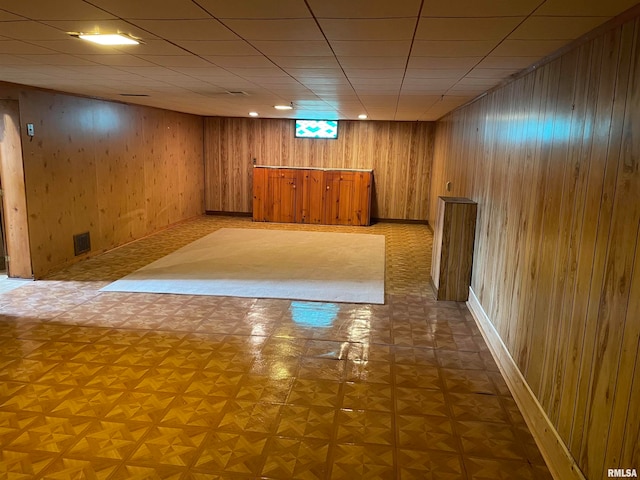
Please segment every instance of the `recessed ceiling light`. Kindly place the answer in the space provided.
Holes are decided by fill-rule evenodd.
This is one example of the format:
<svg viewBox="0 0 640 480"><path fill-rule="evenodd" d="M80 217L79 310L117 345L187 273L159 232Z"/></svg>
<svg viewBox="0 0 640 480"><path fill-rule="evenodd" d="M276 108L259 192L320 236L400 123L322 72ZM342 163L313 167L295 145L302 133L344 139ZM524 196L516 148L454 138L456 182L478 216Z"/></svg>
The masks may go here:
<svg viewBox="0 0 640 480"><path fill-rule="evenodd" d="M129 36L121 34L79 34L77 35L73 35L81 39L89 41L97 44L104 45L114 46L115 45L130 45L139 44L140 42Z"/></svg>
<svg viewBox="0 0 640 480"><path fill-rule="evenodd" d="M274 108L278 110L292 110L293 108L293 106L291 105L275 105Z"/></svg>
<svg viewBox="0 0 640 480"><path fill-rule="evenodd" d="M357 116L359 117L357 118L362 119L366 119L369 117L365 114L361 114Z"/></svg>
<svg viewBox="0 0 640 480"><path fill-rule="evenodd" d="M254 111L250 112L249 111L249 116L254 117L256 117L260 115L256 112L252 112Z"/></svg>

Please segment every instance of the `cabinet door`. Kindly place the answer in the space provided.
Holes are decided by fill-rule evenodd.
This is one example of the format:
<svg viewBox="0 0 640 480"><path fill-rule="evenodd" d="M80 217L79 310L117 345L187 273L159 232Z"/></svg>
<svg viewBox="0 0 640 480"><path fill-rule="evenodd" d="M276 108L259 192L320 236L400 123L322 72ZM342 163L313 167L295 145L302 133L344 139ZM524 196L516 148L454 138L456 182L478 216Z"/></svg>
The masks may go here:
<svg viewBox="0 0 640 480"><path fill-rule="evenodd" d="M298 199L298 183L299 171L291 169L270 169L267 175L267 200L265 206L265 221L288 223L296 222L302 215L298 211L302 206Z"/></svg>
<svg viewBox="0 0 640 480"><path fill-rule="evenodd" d="M324 217L323 213L324 181L324 172L321 170L310 170L304 170L302 181L302 194L303 202L301 222L304 223L319 224L323 223Z"/></svg>
<svg viewBox="0 0 640 480"><path fill-rule="evenodd" d="M350 214L353 197L353 179L352 172L335 172L325 172L324 179L325 177L324 224L341 225L346 225L350 224Z"/></svg>
<svg viewBox="0 0 640 480"><path fill-rule="evenodd" d="M268 169L257 167L253 169L253 220L262 222L266 221L265 214L265 206L267 203L267 175Z"/></svg>
<svg viewBox="0 0 640 480"><path fill-rule="evenodd" d="M352 224L360 226L370 225L370 208L371 200L372 178L372 172L355 172Z"/></svg>
<svg viewBox="0 0 640 480"><path fill-rule="evenodd" d="M325 213L325 223L343 225L368 225L370 220L369 208L370 202L371 177L369 172L337 171L335 172L325 172L325 197L324 201Z"/></svg>

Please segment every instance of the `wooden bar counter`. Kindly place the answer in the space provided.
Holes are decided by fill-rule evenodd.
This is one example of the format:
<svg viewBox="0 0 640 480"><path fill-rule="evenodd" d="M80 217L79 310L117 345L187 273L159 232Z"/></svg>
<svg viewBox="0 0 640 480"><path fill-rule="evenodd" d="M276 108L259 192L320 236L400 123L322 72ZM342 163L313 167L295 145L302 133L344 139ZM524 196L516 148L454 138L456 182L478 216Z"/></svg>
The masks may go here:
<svg viewBox="0 0 640 480"><path fill-rule="evenodd" d="M308 168L277 166L253 166L253 220L264 222L324 224L331 225L354 225L359 226L370 225L371 195L373 176L373 170Z"/></svg>

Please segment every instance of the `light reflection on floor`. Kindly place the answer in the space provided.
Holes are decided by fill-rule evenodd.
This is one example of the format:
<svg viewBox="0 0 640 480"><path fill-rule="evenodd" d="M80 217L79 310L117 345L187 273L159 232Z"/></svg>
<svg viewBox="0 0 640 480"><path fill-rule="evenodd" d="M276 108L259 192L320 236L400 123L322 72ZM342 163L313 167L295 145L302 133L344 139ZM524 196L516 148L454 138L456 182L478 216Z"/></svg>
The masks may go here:
<svg viewBox="0 0 640 480"><path fill-rule="evenodd" d="M425 225L377 224L367 228L253 224L249 219L202 217L67 268L43 281L31 282L0 297L0 478L91 478L118 479L145 478L249 480L351 479L498 479L547 480L551 478L522 417L465 305L434 301L428 281L431 237ZM386 305L338 304L269 299L99 292L101 287L220 227L299 229L383 234L386 238Z"/></svg>
<svg viewBox="0 0 640 480"><path fill-rule="evenodd" d="M312 327L323 328L330 327L336 318L340 307L334 303L313 302L299 301L292 301L290 308L292 320L297 324L304 327Z"/></svg>

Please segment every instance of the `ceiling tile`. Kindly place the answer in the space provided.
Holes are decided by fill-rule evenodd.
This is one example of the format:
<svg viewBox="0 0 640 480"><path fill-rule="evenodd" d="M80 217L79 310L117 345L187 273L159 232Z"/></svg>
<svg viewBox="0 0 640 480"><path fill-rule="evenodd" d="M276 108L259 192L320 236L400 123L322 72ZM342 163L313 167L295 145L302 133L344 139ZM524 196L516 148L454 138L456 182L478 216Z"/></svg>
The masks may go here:
<svg viewBox="0 0 640 480"><path fill-rule="evenodd" d="M91 20L77 20L43 21L42 23L50 26L65 32L92 33L125 33L141 40L145 42L151 39L157 39L158 37L146 31L123 20L115 19L117 20L101 20L97 21Z"/></svg>
<svg viewBox="0 0 640 480"><path fill-rule="evenodd" d="M448 92L448 88L437 88L415 87L403 87L401 90L402 95L418 95L441 96Z"/></svg>
<svg viewBox="0 0 640 480"><path fill-rule="evenodd" d="M438 95L408 95L402 97L399 102L399 105L407 106L414 105L418 105L431 104L439 100L442 97Z"/></svg>
<svg viewBox="0 0 640 480"><path fill-rule="evenodd" d="M501 56L514 57L521 56L523 57L528 56L543 57L550 54L565 45L565 42L558 40L506 40L497 46L491 54L491 56Z"/></svg>
<svg viewBox="0 0 640 480"><path fill-rule="evenodd" d="M399 95L400 91L400 88L384 87L377 87L359 86L354 88L358 95L363 95L372 94L379 95L377 94L383 95L388 94Z"/></svg>
<svg viewBox="0 0 640 480"><path fill-rule="evenodd" d="M252 41L251 43L258 51L267 56L332 56L331 49L325 40L317 40L313 41L296 42L286 41Z"/></svg>
<svg viewBox="0 0 640 480"><path fill-rule="evenodd" d="M311 14L303 1L297 0L280 0L276 1L268 0L247 2L245 1L213 0L198 0L198 3L212 15L218 18L227 19L283 19L310 18Z"/></svg>
<svg viewBox="0 0 640 480"><path fill-rule="evenodd" d="M396 0L392 1L386 0L307 0L315 16L319 18L387 18L410 17L417 16L420 8L421 0Z"/></svg>
<svg viewBox="0 0 640 480"><path fill-rule="evenodd" d="M436 118L473 98L610 17L633 5L637 0L449 0L251 0L236 2L225 0L160 0L146 3L127 0L35 0L22 4L15 0L0 0L0 80L43 86L86 95L123 100L122 91L151 94L138 103L209 115L246 115L249 110L264 104L265 116L317 115L353 116L365 109L372 118L406 120ZM134 47L99 47L65 36L68 31L94 32L118 31L140 37L144 43ZM299 111L275 115L271 106L284 98L301 103ZM249 91L250 97L233 98L225 93L227 89ZM415 30L417 34L409 63L407 56ZM38 22L25 21L24 14L38 16ZM327 41L314 17L321 23L331 41ZM529 20L538 3L544 3Z"/></svg>
<svg viewBox="0 0 640 480"><path fill-rule="evenodd" d="M338 60L341 66L346 69L351 68L374 68L378 69L385 68L395 69L400 68L404 68L407 62L407 58L402 56L400 57L338 57Z"/></svg>
<svg viewBox="0 0 640 480"><path fill-rule="evenodd" d="M195 3L189 0L156 1L152 3L142 1L120 0L91 0L92 4L104 10L117 17L128 19L196 19L209 18L209 14L200 8Z"/></svg>
<svg viewBox="0 0 640 480"><path fill-rule="evenodd" d="M411 45L411 41L331 41L331 46L337 56L394 56L399 57L408 55Z"/></svg>
<svg viewBox="0 0 640 480"><path fill-rule="evenodd" d="M142 58L147 61L160 66L167 67L206 67L211 63L199 57L182 55L146 55L140 58Z"/></svg>
<svg viewBox="0 0 640 480"><path fill-rule="evenodd" d="M36 45L53 50L60 53L75 54L118 54L122 52L112 47L98 45L75 38L67 37L62 40L50 40L46 41L40 40L36 40L29 42L35 46Z"/></svg>
<svg viewBox="0 0 640 480"><path fill-rule="evenodd" d="M352 85L356 88L371 86L372 87L379 86L385 88L385 87L392 88L399 88L402 83L402 79L377 78L377 79L368 78L350 78L349 80Z"/></svg>
<svg viewBox="0 0 640 480"><path fill-rule="evenodd" d="M243 19L241 20L224 20L224 24L239 36L244 39L249 40L285 40L289 41L298 40L324 40L324 37L313 19L258 20L251 20Z"/></svg>
<svg viewBox="0 0 640 480"><path fill-rule="evenodd" d="M301 80L317 78L321 79L324 78L331 78L342 77L344 76L342 70L338 68L330 68L324 69L320 68L316 69L310 68L285 68L286 72L290 75Z"/></svg>
<svg viewBox="0 0 640 480"><path fill-rule="evenodd" d="M421 14L424 17L499 17L528 16L541 4L540 0L458 0L454 1L450 0L430 0L425 2Z"/></svg>
<svg viewBox="0 0 640 480"><path fill-rule="evenodd" d="M359 40L363 41L380 40L412 40L416 23L416 19L412 18L402 18L398 19L323 19L319 20L320 26L329 41L338 40Z"/></svg>
<svg viewBox="0 0 640 480"><path fill-rule="evenodd" d="M187 75L208 80L212 78L220 78L232 76L228 71L222 68L212 65L204 67L183 67L179 70L186 75Z"/></svg>
<svg viewBox="0 0 640 480"><path fill-rule="evenodd" d="M500 79L490 78L481 78L465 77L458 82L455 86L463 86L482 87L482 89L486 90L500 83Z"/></svg>
<svg viewBox="0 0 640 480"><path fill-rule="evenodd" d="M349 68L344 71L346 75L350 78L389 78L402 79L405 73L404 69L367 69Z"/></svg>
<svg viewBox="0 0 640 480"><path fill-rule="evenodd" d="M184 40L238 40L237 36L231 32L222 24L218 20L212 19L202 19L198 20L132 20L132 23L164 39L173 41Z"/></svg>
<svg viewBox="0 0 640 480"><path fill-rule="evenodd" d="M8 66L13 65L19 66L28 65L32 65L37 64L37 56L33 55L28 55L24 57L6 54L0 54L0 65L4 65ZM34 60L30 60L28 59L34 56Z"/></svg>
<svg viewBox="0 0 640 480"><path fill-rule="evenodd" d="M298 56L272 56L269 58L279 66L286 69L295 68L308 69L306 68L319 69L325 68L328 69L339 68L339 64L335 57L331 56L321 57L314 56L310 57Z"/></svg>
<svg viewBox="0 0 640 480"><path fill-rule="evenodd" d="M183 49L178 46L164 40L149 40L139 45L131 46L124 46L116 48L105 47L100 49L100 53L123 53L139 55L189 55L189 52Z"/></svg>
<svg viewBox="0 0 640 480"><path fill-rule="evenodd" d="M405 78L431 79L446 78L461 78L468 72L468 68L456 69L440 69L418 68L408 68L406 71Z"/></svg>
<svg viewBox="0 0 640 480"><path fill-rule="evenodd" d="M346 77L319 78L317 77L308 77L306 78L298 78L298 81L307 86L315 88L319 87L330 86L339 86L350 87L351 85Z"/></svg>
<svg viewBox="0 0 640 480"><path fill-rule="evenodd" d="M333 96L340 95L351 95L355 94L354 89L350 86L333 85L323 86L317 86L313 85L309 89L319 96L322 97L329 95Z"/></svg>
<svg viewBox="0 0 640 480"><path fill-rule="evenodd" d="M459 57L455 58L439 57L423 57L413 56L409 59L408 68L417 69L462 69L466 68L468 69L473 68L476 64L482 60L482 57Z"/></svg>
<svg viewBox="0 0 640 480"><path fill-rule="evenodd" d="M76 79L81 78L85 78L90 79L94 82L115 78L119 79L128 77L127 72L107 66L94 65L92 66L71 66L65 67L68 71L73 72Z"/></svg>
<svg viewBox="0 0 640 480"><path fill-rule="evenodd" d="M457 83L459 79L455 77L446 79L405 79L402 85L404 89L405 88L410 89L415 89L420 88L424 90L430 90L443 89L449 88L453 86Z"/></svg>
<svg viewBox="0 0 640 480"><path fill-rule="evenodd" d="M17 20L24 20L23 16L16 15L6 11L2 10L0 10L0 22L10 21Z"/></svg>
<svg viewBox="0 0 640 480"><path fill-rule="evenodd" d="M135 75L139 75L143 77L153 78L163 80L163 77L168 76L174 77L183 75L168 68L163 67L159 66L119 66L118 70L131 73Z"/></svg>
<svg viewBox="0 0 640 480"><path fill-rule="evenodd" d="M502 17L500 18L421 18L419 22L416 34L416 40L501 40L511 33L524 19L523 17Z"/></svg>
<svg viewBox="0 0 640 480"><path fill-rule="evenodd" d="M239 67L226 68L228 71L241 77L249 76L260 77L285 77L289 76L285 72L280 69L276 67L272 66L273 67L263 68Z"/></svg>
<svg viewBox="0 0 640 480"><path fill-rule="evenodd" d="M498 79L503 79L515 74L521 70L520 68L504 68L506 69L498 68L475 68L466 75L466 78L483 78L487 79L491 78Z"/></svg>
<svg viewBox="0 0 640 480"><path fill-rule="evenodd" d="M525 39L548 40L570 40L575 39L590 31L596 27L607 21L610 17L543 17L537 16L526 19L514 32L509 35L508 39Z"/></svg>
<svg viewBox="0 0 640 480"><path fill-rule="evenodd" d="M582 16L614 16L632 7L638 3L637 0L609 0L603 1L567 0L547 0L536 10L535 15Z"/></svg>
<svg viewBox="0 0 640 480"><path fill-rule="evenodd" d="M485 56L498 44L498 40L478 41L432 41L418 40L414 42L411 52L412 56L458 57Z"/></svg>
<svg viewBox="0 0 640 480"><path fill-rule="evenodd" d="M259 52L244 40L237 40L201 41L182 40L174 42L187 51L199 56L210 55L227 55L231 56L242 55L259 55Z"/></svg>
<svg viewBox="0 0 640 480"><path fill-rule="evenodd" d="M459 92L466 92L462 94L464 95L478 94L482 93L490 88L490 86L462 84L462 80L453 86L449 89L449 93L456 94L461 94Z"/></svg>
<svg viewBox="0 0 640 480"><path fill-rule="evenodd" d="M89 59L80 58L75 56L63 54L46 54L42 55L28 55L24 57L28 61L36 63L40 65L48 65L71 66L94 65L97 63Z"/></svg>
<svg viewBox="0 0 640 480"><path fill-rule="evenodd" d="M15 40L5 40L0 42L0 54L11 54L15 55L34 54L51 54L56 52L42 46L35 45L33 44Z"/></svg>
<svg viewBox="0 0 640 480"><path fill-rule="evenodd" d="M475 68L488 69L516 69L521 70L528 67L537 61L540 57L533 57L529 56L525 57L510 57L494 56L490 55L482 60Z"/></svg>
<svg viewBox="0 0 640 480"><path fill-rule="evenodd" d="M94 55L79 55L71 58L81 58L91 62L109 66L153 66L153 64L142 58L131 55L110 55L96 54Z"/></svg>
<svg viewBox="0 0 640 480"><path fill-rule="evenodd" d="M24 20L22 21L14 21L2 22L0 26L0 31L4 37L20 40L58 40L69 38L65 32L47 25L33 21Z"/></svg>
<svg viewBox="0 0 640 480"><path fill-rule="evenodd" d="M206 60L220 67L240 67L263 68L271 68L275 66L269 59L261 55L247 56L203 56Z"/></svg>
<svg viewBox="0 0 640 480"><path fill-rule="evenodd" d="M39 20L96 20L114 18L114 16L81 0L68 0L60 1L38 0L22 1L18 2L14 0L0 0L0 10L3 10L32 19Z"/></svg>

